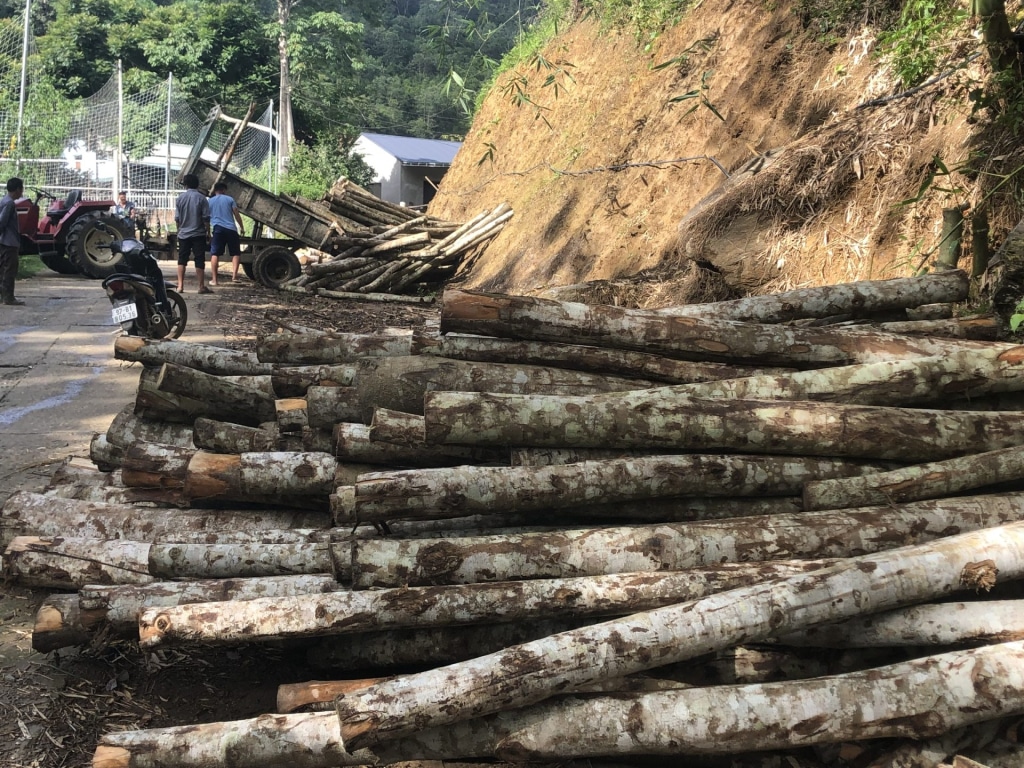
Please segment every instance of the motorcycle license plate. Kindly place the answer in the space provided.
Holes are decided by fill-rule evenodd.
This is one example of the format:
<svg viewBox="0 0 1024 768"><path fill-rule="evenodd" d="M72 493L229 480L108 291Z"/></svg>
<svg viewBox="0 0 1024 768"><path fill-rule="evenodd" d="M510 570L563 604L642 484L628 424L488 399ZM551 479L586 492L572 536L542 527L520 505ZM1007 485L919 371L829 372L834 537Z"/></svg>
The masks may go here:
<svg viewBox="0 0 1024 768"><path fill-rule="evenodd" d="M138 318L138 312L135 302L112 307L112 318L115 323L122 323Z"/></svg>

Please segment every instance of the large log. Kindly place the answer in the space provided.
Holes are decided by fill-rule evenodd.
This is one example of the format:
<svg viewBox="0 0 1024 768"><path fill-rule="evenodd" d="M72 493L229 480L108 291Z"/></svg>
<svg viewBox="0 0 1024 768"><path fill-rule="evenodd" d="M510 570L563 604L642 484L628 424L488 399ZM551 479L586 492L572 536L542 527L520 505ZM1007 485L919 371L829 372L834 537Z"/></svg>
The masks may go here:
<svg viewBox="0 0 1024 768"><path fill-rule="evenodd" d="M481 715L528 705L594 681L618 677L689 659L736 644L929 600L963 589L973 589L1024 576L1024 523L1015 523L855 558L822 570L719 593L707 597L560 634L463 663L400 678L340 697L337 702L343 744L350 751L427 728L444 726Z"/></svg>
<svg viewBox="0 0 1024 768"><path fill-rule="evenodd" d="M60 537L24 536L14 538L4 552L4 571L7 577L23 585L55 589L76 589L85 584L109 584L120 583L145 584L154 580L150 574L148 558L151 544L124 540L114 541L85 540Z"/></svg>
<svg viewBox="0 0 1024 768"><path fill-rule="evenodd" d="M187 464L182 489L189 499L283 500L295 497L319 497L326 501L328 496L345 479L339 476L339 466L335 457L325 453L278 451L261 453L253 452L234 455L196 451Z"/></svg>
<svg viewBox="0 0 1024 768"><path fill-rule="evenodd" d="M202 417L198 417L193 426L193 440L195 447L217 453L230 453L239 454L249 452L265 452L277 450L277 434L261 427L251 427Z"/></svg>
<svg viewBox="0 0 1024 768"><path fill-rule="evenodd" d="M355 379L357 368L353 363L343 365L331 365L276 367L271 378L274 391L279 398L304 397L310 386L351 386Z"/></svg>
<svg viewBox="0 0 1024 768"><path fill-rule="evenodd" d="M375 409L371 425L348 423L339 423L334 426L333 437L326 433L332 453L342 461L381 465L422 467L450 466L459 464L500 463L508 460L508 452L500 449L479 448L459 446L427 446L422 436L423 416L411 416L419 425L419 439L401 444L373 439L373 429L379 422L379 415L383 409ZM307 449L313 449L311 444Z"/></svg>
<svg viewBox="0 0 1024 768"><path fill-rule="evenodd" d="M652 403L639 412L621 406L627 399L618 397L611 406L605 398L535 396L457 392L427 392L424 401L426 439L428 443L488 446L578 447L680 451L719 451L812 456L816 455L914 462L938 460L1019 445L1024 418L1021 413L978 412L849 405L803 401L726 400L702 397L674 398L659 408Z"/></svg>
<svg viewBox="0 0 1024 768"><path fill-rule="evenodd" d="M1024 508L1024 494L985 496L918 502L897 507L879 507L686 523L581 529L519 535L407 540L376 539L352 541L352 584L357 588L467 583L684 569L724 562L800 558L847 557L930 541L958 532L1000 525L1020 518Z"/></svg>
<svg viewBox="0 0 1024 768"><path fill-rule="evenodd" d="M655 353L679 359L806 367L816 367L944 355L955 351L987 348L987 342L903 336L875 331L849 332L832 327L806 328L691 317L670 316L651 311L463 291L449 289L444 295L440 327L441 333L458 332L542 341L566 342Z"/></svg>
<svg viewBox="0 0 1024 768"><path fill-rule="evenodd" d="M135 414L143 418L176 423L192 424L197 417L206 416L219 419L217 404L207 403L194 398L176 395L159 390L156 385L162 368L152 368L146 367L140 374L135 403Z"/></svg>
<svg viewBox="0 0 1024 768"><path fill-rule="evenodd" d="M330 574L336 571L332 556L332 545L326 541L305 541L287 544L267 543L233 544L153 544L149 548L147 564L151 579L198 579Z"/></svg>
<svg viewBox="0 0 1024 768"><path fill-rule="evenodd" d="M121 466L124 460L124 451L122 447L113 445L107 440L106 433L95 433L90 441L89 452L89 458L101 471L111 471Z"/></svg>
<svg viewBox="0 0 1024 768"><path fill-rule="evenodd" d="M756 373L781 374L789 369L768 370L724 363L683 361L637 351L605 348L575 344L539 342L456 334L451 334L441 337L431 334L418 334L413 352L461 360L498 363L513 360L525 364L562 368L646 379L659 382L682 384L745 377Z"/></svg>
<svg viewBox="0 0 1024 768"><path fill-rule="evenodd" d="M711 303L676 306L654 310L663 315L712 318L762 323L782 323L804 318L824 318L836 315L847 315L865 317L889 311L907 309L935 303L961 302L968 297L970 282L966 272L953 270L915 277L873 281L865 281L800 289L768 295Z"/></svg>
<svg viewBox="0 0 1024 768"><path fill-rule="evenodd" d="M275 419L275 395L271 377L249 377L242 383L236 378L207 374L192 368L166 363L161 367L156 386L159 391L200 400L208 405L203 415L210 415L211 411L226 420L250 425Z"/></svg>
<svg viewBox="0 0 1024 768"><path fill-rule="evenodd" d="M184 488L189 463L198 452L197 449L137 441L127 448L123 462L121 475L123 483L129 488L179 489Z"/></svg>
<svg viewBox="0 0 1024 768"><path fill-rule="evenodd" d="M404 356L410 354L413 336L411 331L394 331L374 334L332 333L325 332L305 333L281 333L265 336L258 341L257 356L263 363L275 363L288 365L307 364L315 365L345 363L368 357Z"/></svg>
<svg viewBox="0 0 1024 768"><path fill-rule="evenodd" d="M861 477L854 477L810 480L803 488L803 505L806 510L832 509L903 502L956 495L965 491L1024 479L1024 445L999 450L968 455L942 461L910 466L886 472L866 473Z"/></svg>
<svg viewBox="0 0 1024 768"><path fill-rule="evenodd" d="M112 445L124 449L137 440L189 448L194 447L192 429L187 425L148 420L134 414L134 404L129 404L115 416L106 433L107 441Z"/></svg>
<svg viewBox="0 0 1024 768"><path fill-rule="evenodd" d="M861 672L801 681L667 691L611 697L571 698L539 707L530 713L532 722L503 738L494 750L497 757L514 761L535 761L606 755L669 755L738 753L892 737L929 738L978 722L1024 713L1024 643L1014 642L932 656ZM696 711L717 713L711 717L692 717Z"/></svg>
<svg viewBox="0 0 1024 768"><path fill-rule="evenodd" d="M508 512L539 511L624 501L685 496L791 496L799 493L805 482L816 479L854 476L883 470L881 465L831 459L788 458L775 456L696 455L655 456L591 461L544 467L497 467L465 466L371 473L360 477L355 484L355 502L350 523L375 522L396 519L454 517L497 510Z"/></svg>
<svg viewBox="0 0 1024 768"><path fill-rule="evenodd" d="M719 591L825 567L829 561L792 561L788 562L727 564L678 573L634 574L580 578L521 581L504 583L341 592L316 596L270 597L230 603L185 605L145 609L139 617L139 642L144 648L171 642L235 643L346 634L388 629L445 626L538 619L623 615L692 599Z"/></svg>
<svg viewBox="0 0 1024 768"><path fill-rule="evenodd" d="M250 375L270 375L274 367L269 363L259 361L254 353L246 352L191 342L168 340L149 340L134 336L120 336L115 340L114 353L116 359L142 363L146 366L158 368L167 362L196 369L206 373L221 376Z"/></svg>

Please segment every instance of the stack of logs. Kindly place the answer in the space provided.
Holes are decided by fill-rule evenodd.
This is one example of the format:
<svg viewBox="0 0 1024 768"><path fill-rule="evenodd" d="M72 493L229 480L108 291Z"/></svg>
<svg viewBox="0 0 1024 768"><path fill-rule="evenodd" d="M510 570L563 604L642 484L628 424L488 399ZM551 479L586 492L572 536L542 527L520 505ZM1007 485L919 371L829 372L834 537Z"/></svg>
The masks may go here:
<svg viewBox="0 0 1024 768"><path fill-rule="evenodd" d="M907 320L909 308L962 301L968 290L964 273L844 285L710 305L643 311L457 291L445 293L439 331L350 334L282 333L261 340L257 356L180 342L118 339L116 356L144 364L137 398L93 444L94 468L71 462L56 474L48 494L15 494L2 510L6 574L27 584L79 591L52 597L40 611L33 642L42 650L132 636L146 649L178 643L303 642L311 664L339 679L280 687L279 713L246 720L107 734L96 750L94 767L380 765L415 760L564 762L573 758L723 755L775 750L792 765L935 765L960 750L985 748L1023 758L1006 719L1024 712L1024 607L1007 583L1024 576L1024 418L1024 347L966 338L992 332L991 320ZM902 322L900 334L849 319Z"/></svg>
<svg viewBox="0 0 1024 768"><path fill-rule="evenodd" d="M381 200L343 177L325 195L323 203L346 223L344 235L336 235L332 240L333 245L344 249L325 262L307 265L304 273L282 286L287 290L312 293L334 298L354 298L390 301L400 300L411 301L416 297L395 298L425 283L435 283L451 276L463 260L496 236L513 214L508 203L480 214L462 225L451 224Z"/></svg>

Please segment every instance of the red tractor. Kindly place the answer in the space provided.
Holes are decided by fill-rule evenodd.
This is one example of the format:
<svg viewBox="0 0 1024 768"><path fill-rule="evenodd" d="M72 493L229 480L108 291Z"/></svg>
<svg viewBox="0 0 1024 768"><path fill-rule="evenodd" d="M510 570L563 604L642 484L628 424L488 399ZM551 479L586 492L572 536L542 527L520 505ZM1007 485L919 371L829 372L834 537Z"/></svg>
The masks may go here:
<svg viewBox="0 0 1024 768"><path fill-rule="evenodd" d="M122 256L105 247L115 238L102 225L122 233L124 237L132 237L134 233L131 223L109 212L114 204L113 200L83 201L81 190L72 190L65 200L59 200L48 192L33 188L36 196L34 202L26 198L16 202L23 254L37 254L46 266L61 274L81 274L98 279L106 277L115 271ZM41 215L39 201L44 198L50 201L46 213Z"/></svg>

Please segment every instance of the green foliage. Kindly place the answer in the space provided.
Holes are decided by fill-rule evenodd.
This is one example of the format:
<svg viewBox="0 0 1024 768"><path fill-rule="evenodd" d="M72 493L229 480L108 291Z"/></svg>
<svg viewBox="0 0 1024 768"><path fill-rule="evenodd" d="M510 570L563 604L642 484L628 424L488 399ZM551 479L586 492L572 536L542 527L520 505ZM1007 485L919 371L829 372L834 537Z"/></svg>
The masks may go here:
<svg viewBox="0 0 1024 768"><path fill-rule="evenodd" d="M296 143L290 158L287 174L280 180L281 193L297 195L312 199L320 199L323 195L340 176L345 176L363 187L372 181L373 173L360 156L349 156L354 137L332 136L321 136L315 144Z"/></svg>
<svg viewBox="0 0 1024 768"><path fill-rule="evenodd" d="M796 0L793 6L793 13L798 16L804 29L813 33L820 43L830 47L837 45L855 20L862 21L866 16L865 0Z"/></svg>
<svg viewBox="0 0 1024 768"><path fill-rule="evenodd" d="M954 36L955 31L964 27L968 14L966 10L949 0L909 0L903 5L899 23L879 36L879 52L891 58L896 73L904 87L913 87L935 73L944 48L943 43Z"/></svg>
<svg viewBox="0 0 1024 768"><path fill-rule="evenodd" d="M20 255L19 260L17 274L17 279L22 280L28 279L40 272L47 269L37 255Z"/></svg>
<svg viewBox="0 0 1024 768"><path fill-rule="evenodd" d="M606 28L630 29L638 42L649 44L666 28L675 25L692 4L692 0L585 0L585 5L597 15Z"/></svg>
<svg viewBox="0 0 1024 768"><path fill-rule="evenodd" d="M1016 333L1024 321L1024 300L1020 300L1015 307L1014 313L1009 317L1009 327L1012 332Z"/></svg>

